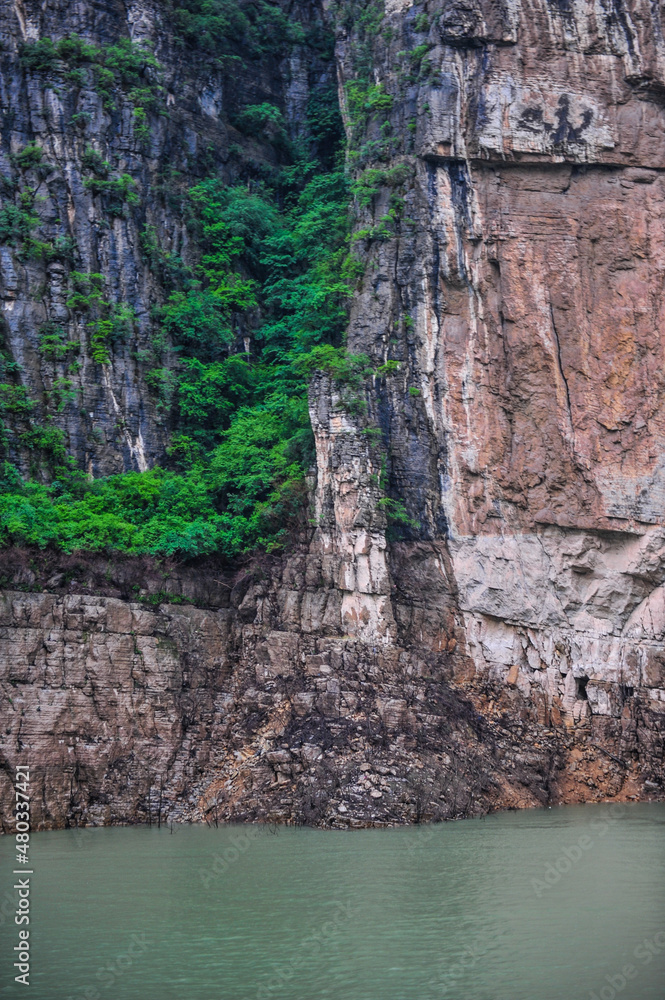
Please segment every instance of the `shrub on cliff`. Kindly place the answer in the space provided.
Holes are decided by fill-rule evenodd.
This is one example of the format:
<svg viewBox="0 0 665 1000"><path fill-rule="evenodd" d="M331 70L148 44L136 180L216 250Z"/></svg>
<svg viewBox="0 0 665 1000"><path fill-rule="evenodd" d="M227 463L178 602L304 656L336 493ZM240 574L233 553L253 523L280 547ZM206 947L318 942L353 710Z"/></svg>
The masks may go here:
<svg viewBox="0 0 665 1000"><path fill-rule="evenodd" d="M230 121L249 137L258 134L274 148L264 163L238 157L234 184L210 175L181 193L188 233L179 252L164 249L155 226L146 219L141 240L145 261L163 292L150 317L138 316L126 305L113 301L108 275L67 268L67 306L82 332L80 352L102 367L152 319L153 340L134 352L155 406L172 433L162 468L93 480L74 468L64 449L64 435L46 421L40 428L35 414L41 412L9 377L0 410L12 414L25 396L21 444L32 446L30 480L9 465L0 499L0 540L41 546L191 556L215 551L231 556L258 545L274 549L305 510L305 475L315 459L306 392L312 371L323 370L355 391L361 382L367 359L348 360L342 343L357 266L350 254L349 180L342 165L343 128L334 83L313 90L299 138L289 137L281 108L266 101L238 107ZM332 61L332 38L315 15L305 29L287 16L284 4L265 0L165 0L179 42L225 65L279 55L307 36L320 58ZM145 114L162 98L158 64L151 51L126 39L102 47L74 35L25 43L20 56L27 72L65 77L72 87L94 86L108 109L120 90L135 109L135 127L150 128ZM142 213L147 184L115 169L89 142L80 154L85 187L105 217L136 220ZM52 410L73 410L78 398L70 375L84 364L71 358L80 345L48 323L39 333L40 352L49 369L44 398ZM8 240L28 245L36 222L27 203L0 207L0 225ZM377 87L363 95L370 115L386 110L388 97ZM29 173L41 164L41 150L26 147L16 164ZM22 450L5 440L3 458L12 458ZM82 112L76 113L71 127L79 129ZM198 158L195 170L200 178L205 160Z"/></svg>
<svg viewBox="0 0 665 1000"><path fill-rule="evenodd" d="M270 549L279 544L305 506L305 472L315 459L307 406L307 387L311 371L335 365L335 376L357 378L357 363L348 361L340 348L350 291L344 272L348 246L348 186L342 171L306 178L311 172L305 164L281 195L287 206L280 210L275 191L267 188L226 187L214 177L191 189L192 231L200 250L199 269L176 288L155 315L164 335L156 338L155 357L161 354L161 367L153 369L150 383L170 410L175 429L171 453L174 469L127 473L93 481L66 468L52 485L25 481L13 470L0 497L0 537L5 542L59 546L66 551L107 549L188 557L217 551L228 557L258 545ZM96 361L107 363L109 338L99 339L118 312L105 299L103 275L75 273L67 305L88 319ZM235 350L240 328L252 341L251 353Z"/></svg>

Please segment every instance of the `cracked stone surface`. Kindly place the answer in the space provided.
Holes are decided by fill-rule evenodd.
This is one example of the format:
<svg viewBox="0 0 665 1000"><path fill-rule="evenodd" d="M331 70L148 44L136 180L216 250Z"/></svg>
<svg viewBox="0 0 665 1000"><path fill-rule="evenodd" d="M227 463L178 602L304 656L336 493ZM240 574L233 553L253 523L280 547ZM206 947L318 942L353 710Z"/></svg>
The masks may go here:
<svg viewBox="0 0 665 1000"><path fill-rule="evenodd" d="M377 362L400 361L396 374L366 380L364 408L353 408L324 376L313 379L309 402L318 455L311 532L290 554L229 569L205 563L197 571L136 569L143 604L132 600L127 567L84 560L70 578L52 562L8 570L0 653L2 794L10 795L6 771L25 748L38 760L44 793L36 820L44 826L167 818L272 819L346 826L471 815L502 806L663 796L665 705L665 436L664 379L665 45L660 7L643 0L583 3L509 0L386 1L384 25L371 41L375 80L392 96L390 164L407 166L403 213L385 238L359 240L366 267L352 306L348 345ZM28 303L25 268L2 247L5 315L16 355L37 379L32 349L38 305ZM135 448L140 430L147 463L160 450L160 421L130 401L131 363L117 359L109 386L85 384L100 406L115 397ZM121 280L123 260L140 301L150 302L147 277L121 248L136 244L119 219L116 233L100 236L100 268ZM27 2L5 12L5 33L44 31L54 4L38 15ZM360 25L336 28L340 86L353 77ZM368 232L387 214L394 191L387 182L357 220ZM201 113L222 146L218 91L211 80L201 90ZM90 453L96 470L133 465L130 445ZM304 102L302 66L293 56L284 97L295 110ZM157 6L145 4L127 15L149 38L160 31ZM402 53L427 43L427 70L407 75ZM45 97L29 92L13 99L34 118ZM389 498L403 506L407 520L390 521L383 481ZM146 605L164 591L192 603ZM204 128L191 111L190 138ZM366 139L380 141L380 124L373 123ZM57 304L61 278L54 272L52 301ZM65 166L76 158L64 145L59 155ZM85 424L71 414L73 438ZM92 239L81 214L81 241Z"/></svg>

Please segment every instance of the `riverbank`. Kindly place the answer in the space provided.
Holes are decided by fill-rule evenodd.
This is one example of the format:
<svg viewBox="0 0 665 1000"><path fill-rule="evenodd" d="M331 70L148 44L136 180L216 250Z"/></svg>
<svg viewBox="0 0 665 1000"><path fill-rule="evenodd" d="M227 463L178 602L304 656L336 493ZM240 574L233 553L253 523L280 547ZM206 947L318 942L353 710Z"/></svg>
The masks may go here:
<svg viewBox="0 0 665 1000"><path fill-rule="evenodd" d="M612 715L563 716L538 698L525 696L518 685L472 672L453 619L442 652L414 641L413 646L373 645L326 632L325 609L319 608L318 625L309 613L309 631L287 631L269 610L273 596L265 579L252 576L236 581L223 608L199 608L189 604L148 604L92 595L5 592L0 607L0 724L5 735L5 767L0 775L3 816L11 815L13 767L29 763L35 792L31 806L32 829L137 823L256 821L347 828L403 824L477 816L498 810L561 803L662 799L661 715L650 709L649 688L635 690Z"/></svg>

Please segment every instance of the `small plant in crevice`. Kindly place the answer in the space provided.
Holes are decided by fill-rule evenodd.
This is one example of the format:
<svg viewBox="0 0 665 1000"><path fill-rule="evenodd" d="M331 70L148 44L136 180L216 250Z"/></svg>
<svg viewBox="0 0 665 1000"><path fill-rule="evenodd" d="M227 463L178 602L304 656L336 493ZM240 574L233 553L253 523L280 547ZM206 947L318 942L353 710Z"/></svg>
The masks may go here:
<svg viewBox="0 0 665 1000"><path fill-rule="evenodd" d="M128 38L121 38L111 45L99 46L78 35L71 34L56 41L48 37L24 42L20 49L20 60L28 72L46 75L50 78L60 73L68 85L78 89L90 84L101 97L105 110L110 113L116 109L118 93L123 94L132 107L134 122L134 135L142 144L149 139L148 114L166 114L163 104L163 88L160 82L161 67L153 52L144 44L139 44ZM79 113L77 124L84 126L83 113Z"/></svg>
<svg viewBox="0 0 665 1000"><path fill-rule="evenodd" d="M33 231L40 221L33 211L33 200L22 198L19 206L11 202L5 202L0 208L0 243L17 247L24 247L32 237Z"/></svg>
<svg viewBox="0 0 665 1000"><path fill-rule="evenodd" d="M52 361L57 361L65 357L71 345L65 339L66 335L64 329L60 324L50 321L39 328L39 350L41 355L45 358ZM78 343L74 346L78 349Z"/></svg>
<svg viewBox="0 0 665 1000"><path fill-rule="evenodd" d="M34 169L38 169L43 173L44 167L48 173L53 168L43 160L43 150L40 146L33 142L28 144L19 151L11 156L11 160L14 166L20 171L24 172Z"/></svg>
<svg viewBox="0 0 665 1000"><path fill-rule="evenodd" d="M95 176L85 178L83 184L94 195L101 195L105 213L112 217L122 217L127 215L127 208L139 204L139 196L136 190L137 182L127 173L106 179Z"/></svg>
<svg viewBox="0 0 665 1000"><path fill-rule="evenodd" d="M78 396L78 391L71 379L64 377L58 377L53 380L50 395L51 401L55 408L56 412L60 413L67 408L70 403L75 402Z"/></svg>
<svg viewBox="0 0 665 1000"><path fill-rule="evenodd" d="M385 497L377 501L377 506L385 512L389 524L402 525L415 529L419 527L418 522L411 518L408 513L403 502L389 497Z"/></svg>
<svg viewBox="0 0 665 1000"><path fill-rule="evenodd" d="M132 332L135 321L134 309L125 304L111 302L106 296L104 275L97 273L70 272L70 279L72 290L66 302L68 308L86 318L85 327L90 336L90 355L92 360L100 364L107 364L110 360L110 350L117 341L128 339Z"/></svg>
<svg viewBox="0 0 665 1000"><path fill-rule="evenodd" d="M54 168L43 160L41 148L31 143L12 158L18 177L5 178L6 183L2 185L2 200L0 204L0 243L17 248L16 257L21 261L40 259L48 263L57 260L72 265L76 256L76 245L71 237L62 233L51 239L43 239L38 232L41 222L37 209L38 204L47 200L44 196L37 194L38 187L31 186L31 173L35 165L41 165L38 177L47 176ZM56 226L62 226L61 220L56 220Z"/></svg>

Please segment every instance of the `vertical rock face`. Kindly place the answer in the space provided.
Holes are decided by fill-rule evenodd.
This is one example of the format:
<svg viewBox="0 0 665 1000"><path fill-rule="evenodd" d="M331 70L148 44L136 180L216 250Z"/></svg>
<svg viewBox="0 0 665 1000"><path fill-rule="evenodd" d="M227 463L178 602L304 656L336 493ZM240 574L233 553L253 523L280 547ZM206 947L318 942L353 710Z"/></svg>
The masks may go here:
<svg viewBox="0 0 665 1000"><path fill-rule="evenodd" d="M113 571L77 568L78 595L55 577L31 578L51 595L8 595L3 620L5 761L29 745L44 764L43 824L144 818L163 806L165 816L276 817L342 825L464 815L499 805L662 794L665 697L664 288L665 44L660 8L646 0L464 0L330 6L336 25L339 84L358 192L357 251L365 267L352 307L348 346L378 366L356 406L323 375L311 384L310 409L317 450L314 533L290 556L232 574L204 566L199 579L142 580L143 594L174 593L206 609L132 605ZM119 216L111 231L95 233L95 199L83 190L63 106L72 95L18 90L10 71L4 75L5 143L12 150L38 133L58 169L43 181L48 204L69 220L89 261L136 310L138 340L155 293L140 255L137 224ZM156 40L175 114L140 155L121 107L110 114L85 97L115 155L153 185L165 158L187 167L203 134L223 162L227 139L218 111L226 99L214 78L193 84L169 46L159 6L128 6L127 29ZM98 448L89 443L87 415L63 414L79 453L97 472L154 463L167 434L140 389L140 362L127 345L118 349L106 383L81 368L86 413L95 412L107 438ZM51 376L35 358L35 330L46 317L66 318L57 262L35 275L2 248L6 335L29 378L48 387ZM66 14L18 2L3 13L6 67L20 39L47 33L43 19ZM296 118L308 88L305 54L294 52L269 83ZM114 5L67 4L73 31L113 32L120 16ZM187 233L176 213L152 205L149 218L172 247L184 244ZM362 59L369 69L361 96L354 89ZM37 305L27 291L46 277L45 293Z"/></svg>
<svg viewBox="0 0 665 1000"><path fill-rule="evenodd" d="M381 466L363 434L363 426L351 414L329 380L323 378L311 387L311 418L315 433L318 471L315 514L318 527L311 547L330 567L342 596L341 609L341 625L344 631L374 643L389 644L396 640L395 626L390 599L390 576L387 562L386 519L380 507L382 493L379 487Z"/></svg>
<svg viewBox="0 0 665 1000"><path fill-rule="evenodd" d="M219 59L194 60L169 20L169 4L158 0L142 3L12 0L0 9L0 174L4 202L32 217L30 232L21 232L14 217L0 227L0 342L9 358L21 366L21 381L36 408L34 418L64 432L67 450L94 476L151 468L163 460L171 427L148 374L154 366L154 311L169 295L154 255L170 255L182 265L192 263L185 202L187 189L213 170L225 179L238 178L232 146L245 145L249 155L268 162L274 154L261 136L243 137L228 122L239 103L270 102L285 110L294 136L298 132L313 82L324 86L330 69L306 43L237 69L226 73ZM25 46L40 40L62 41L72 35L103 49L130 41L154 54L153 63L139 70L140 79L103 83L83 57L26 59ZM104 346L106 364L96 356L89 311L73 304L71 273L101 275L100 296L108 306L129 307L131 317ZM318 9L295 3L290 11L293 20L308 30L319 16ZM26 473L32 458L14 439L9 456ZM44 336L61 328L61 348L44 349ZM36 159L25 153L36 146L42 153ZM26 430L10 411L19 433Z"/></svg>
<svg viewBox="0 0 665 1000"><path fill-rule="evenodd" d="M183 167L183 150L175 151L173 131L165 126L151 136L151 148L147 151L133 130L133 108L123 92L107 107L88 80L77 87L62 66L45 87L43 73L23 68L19 56L22 44L39 39L80 34L103 45L136 31L144 33L155 26L153 10L130 4L126 22L120 26L116 4L41 4L18 2L5 4L0 14L0 36L3 42L0 100L2 107L2 137L0 169L8 184L36 192L35 206L43 237L70 241L76 245L78 272L103 274L109 300L130 304L136 316L132 340L116 345L110 369L95 363L87 348L86 317L69 309L65 261L40 259L3 247L0 282L3 303L2 332L8 354L23 367L22 380L45 418L49 395L64 377L79 394L80 405L69 402L54 419L67 435L71 451L86 468L98 475L128 468L145 469L156 461L165 443L165 431L141 381L140 352L149 346L149 313L156 299L155 285L141 252L140 231L149 219L132 214L121 203L109 222L100 196L84 184L93 174L84 167L86 149L92 149L101 160L112 161L116 172L140 178L137 191L153 183L170 154ZM49 323L63 326L81 364L73 376L68 370L73 353L58 359L40 355L40 333ZM156 199L153 220L176 247L184 236L177 219L168 218ZM43 149L42 162L22 168L16 156L32 143Z"/></svg>
<svg viewBox="0 0 665 1000"><path fill-rule="evenodd" d="M662 178L665 113L660 100L665 53L660 12L650 4L452 3L437 4L388 3L382 29L371 40L375 83L391 98L382 134L394 135L392 164L410 171L401 215L382 233L376 225L389 212L391 187L377 182L367 213L369 266L354 311L350 336L354 349L402 361L401 373L377 387L372 414L389 439L391 490L425 531L402 531L431 540L444 538L470 657L478 674L517 684L527 698L545 700L569 725L581 718L629 716L637 696L646 710L658 713L663 702L663 676L647 665L660 657L663 562L663 311ZM352 80L360 41L357 26L349 24L338 33L342 77Z"/></svg>

